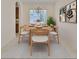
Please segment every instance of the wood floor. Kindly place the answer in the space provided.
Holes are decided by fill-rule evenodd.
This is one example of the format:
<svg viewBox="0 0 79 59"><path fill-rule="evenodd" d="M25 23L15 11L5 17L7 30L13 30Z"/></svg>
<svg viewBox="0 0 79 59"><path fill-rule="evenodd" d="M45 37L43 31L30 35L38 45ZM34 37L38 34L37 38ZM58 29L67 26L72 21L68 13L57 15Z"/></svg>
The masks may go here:
<svg viewBox="0 0 79 59"><path fill-rule="evenodd" d="M49 57L48 55L48 51L46 46L41 44L39 44L33 47L32 56L30 56L30 52L28 42L28 38L26 39L25 37L24 39L19 45L17 41L18 38L13 40L9 43L8 42L8 46L7 44L6 46L2 48L1 55L2 58L49 58L47 59L52 58L76 58L76 56L72 54L69 53L66 49L61 43L59 44L57 44L56 40L51 40L51 45L50 43L51 47L50 50L51 48L50 52L51 50L50 55Z"/></svg>

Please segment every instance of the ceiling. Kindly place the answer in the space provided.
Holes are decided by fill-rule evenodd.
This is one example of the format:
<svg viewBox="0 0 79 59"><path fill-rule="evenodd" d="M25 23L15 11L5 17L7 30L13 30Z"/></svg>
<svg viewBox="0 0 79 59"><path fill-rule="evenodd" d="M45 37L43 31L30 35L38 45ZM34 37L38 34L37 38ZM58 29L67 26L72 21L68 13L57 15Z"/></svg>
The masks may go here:
<svg viewBox="0 0 79 59"><path fill-rule="evenodd" d="M47 4L52 4L61 0L18 0L22 3L47 3L45 4L49 3Z"/></svg>

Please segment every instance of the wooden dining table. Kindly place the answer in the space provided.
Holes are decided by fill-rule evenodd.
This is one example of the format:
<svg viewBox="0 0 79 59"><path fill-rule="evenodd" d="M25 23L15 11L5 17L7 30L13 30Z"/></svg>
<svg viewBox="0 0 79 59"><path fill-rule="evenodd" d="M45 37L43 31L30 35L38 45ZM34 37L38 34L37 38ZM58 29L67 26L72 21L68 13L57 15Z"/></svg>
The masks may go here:
<svg viewBox="0 0 79 59"><path fill-rule="evenodd" d="M48 32L43 30L49 30L49 32L53 30L54 29L49 26L42 26L44 27L38 26L39 27L32 26L28 26L30 27L26 29L29 29L30 33L29 34L29 43L30 45L31 38L30 34L31 34L33 30L36 30L36 34L39 35L39 34L43 35L47 33Z"/></svg>
<svg viewBox="0 0 79 59"><path fill-rule="evenodd" d="M48 29L46 30L52 31L54 29L49 26L48 26L44 27L46 26L40 27L39 26L37 27L33 26L29 26L29 28L30 30L35 29L39 30L40 29ZM28 29L28 28L27 27L27 29Z"/></svg>

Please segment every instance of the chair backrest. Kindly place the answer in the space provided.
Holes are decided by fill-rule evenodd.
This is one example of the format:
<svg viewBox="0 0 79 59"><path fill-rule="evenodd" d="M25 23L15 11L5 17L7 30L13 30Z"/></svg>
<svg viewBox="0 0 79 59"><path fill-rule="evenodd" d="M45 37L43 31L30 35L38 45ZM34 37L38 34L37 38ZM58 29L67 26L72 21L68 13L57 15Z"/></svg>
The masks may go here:
<svg viewBox="0 0 79 59"><path fill-rule="evenodd" d="M49 30L45 29L35 29L37 28L30 30L30 39L32 43L32 36L37 37L38 37L39 40L39 38L45 40L47 39L44 39L46 36L49 42L50 38L49 37ZM41 36L42 38L40 38Z"/></svg>
<svg viewBox="0 0 79 59"><path fill-rule="evenodd" d="M45 29L32 29L31 32L32 35L48 35L49 34L49 30Z"/></svg>
<svg viewBox="0 0 79 59"><path fill-rule="evenodd" d="M54 26L54 31L57 32L58 32L58 26Z"/></svg>
<svg viewBox="0 0 79 59"><path fill-rule="evenodd" d="M29 31L30 30L28 25L22 25L24 26L20 26L20 33L24 31Z"/></svg>

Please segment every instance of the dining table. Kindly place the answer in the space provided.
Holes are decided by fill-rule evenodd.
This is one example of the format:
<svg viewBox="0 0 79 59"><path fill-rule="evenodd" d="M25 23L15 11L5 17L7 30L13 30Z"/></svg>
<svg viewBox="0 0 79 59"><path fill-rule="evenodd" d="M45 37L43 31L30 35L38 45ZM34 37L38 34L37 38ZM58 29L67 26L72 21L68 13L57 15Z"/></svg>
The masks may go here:
<svg viewBox="0 0 79 59"><path fill-rule="evenodd" d="M30 26L26 29L29 29L30 33L29 34L29 43L30 45L31 38L31 34L33 30L36 30L36 34L39 35L39 34L43 35L47 33L48 32L43 30L49 30L49 32L54 30L53 29L53 28L49 26Z"/></svg>

